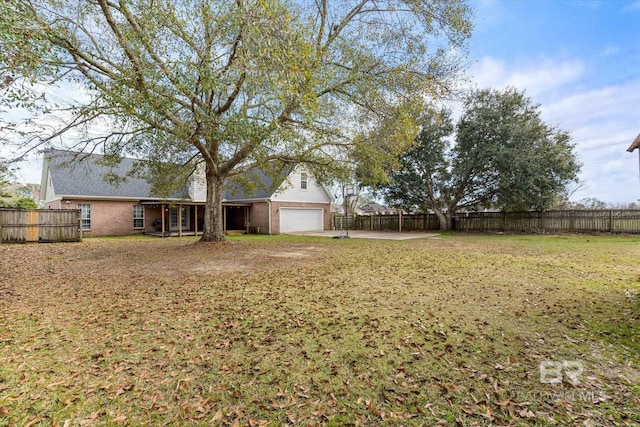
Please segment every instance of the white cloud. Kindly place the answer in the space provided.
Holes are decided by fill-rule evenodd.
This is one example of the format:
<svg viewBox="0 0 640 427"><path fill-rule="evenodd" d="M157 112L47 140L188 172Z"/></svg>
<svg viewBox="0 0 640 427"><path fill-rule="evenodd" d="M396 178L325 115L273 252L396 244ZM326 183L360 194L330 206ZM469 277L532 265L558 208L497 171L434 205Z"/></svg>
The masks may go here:
<svg viewBox="0 0 640 427"><path fill-rule="evenodd" d="M616 173L616 174L625 169L626 163L629 163L621 160L610 160L608 161L607 161L602 169L602 172L607 174Z"/></svg>
<svg viewBox="0 0 640 427"><path fill-rule="evenodd" d="M51 112L37 117L27 110L22 108L15 108L0 112L0 136L7 139L0 147L0 158L14 159L26 152L24 141L19 135L1 128L2 123L20 123L20 129L24 131L32 131L36 129L43 129L49 131L60 128L62 124L69 123L72 117L71 113L64 110L72 105L85 104L91 102L91 95L81 84L66 81L55 85L47 85L39 83L33 86L34 92L44 94ZM81 149L75 146L87 136L107 135L113 127L105 120L96 119L90 126L72 130L57 139L50 141L53 147L62 148ZM39 151L44 145L30 150L24 161L16 162L11 166L18 168L15 174L19 182L39 183L41 179L42 157ZM30 120L26 125L25 120Z"/></svg>
<svg viewBox="0 0 640 427"><path fill-rule="evenodd" d="M626 148L631 142L640 129L640 111L637 107L640 103L640 80L636 80L621 85L605 87L566 95L557 101L542 106L543 115L546 120L573 131L574 138L584 139L583 148L596 148L602 145L620 143Z"/></svg>
<svg viewBox="0 0 640 427"><path fill-rule="evenodd" d="M637 107L640 103L640 79L620 85L614 85L565 95L555 102L542 106L543 117L546 121L556 124L561 128L571 132L579 158L583 163L582 177L587 187L575 197L595 197L608 202L627 202L636 200L640 195L640 187L638 179L638 163L637 154L630 154L626 150L640 130L640 111Z"/></svg>
<svg viewBox="0 0 640 427"><path fill-rule="evenodd" d="M640 0L635 0L630 4L626 6L623 10L626 11L640 11Z"/></svg>
<svg viewBox="0 0 640 427"><path fill-rule="evenodd" d="M600 52L600 56L606 57L613 56L618 54L621 53L621 49L619 47L615 46L608 46Z"/></svg>
<svg viewBox="0 0 640 427"><path fill-rule="evenodd" d="M470 70L479 87L503 88L510 86L526 91L527 95L534 98L542 94L576 81L581 77L584 71L584 64L579 60L559 62L545 59L525 64L514 66L505 61L489 57L484 57Z"/></svg>
<svg viewBox="0 0 640 427"><path fill-rule="evenodd" d="M504 86L504 82L507 78L507 71L506 64L502 61L489 57L484 57L475 65L471 69L471 73L478 86L482 88L487 87L495 88Z"/></svg>
<svg viewBox="0 0 640 427"><path fill-rule="evenodd" d="M548 123L570 132L579 159L583 165L581 176L585 187L572 198L596 197L611 203L636 201L640 196L640 183L638 177L638 154L631 154L625 151L640 130L640 79L598 87L586 88L584 63L578 60L562 61L547 59L538 61L516 62L485 56L471 70L477 87L502 89L510 85L522 90L536 102L541 102L542 118ZM612 53L615 48L610 48L601 53Z"/></svg>

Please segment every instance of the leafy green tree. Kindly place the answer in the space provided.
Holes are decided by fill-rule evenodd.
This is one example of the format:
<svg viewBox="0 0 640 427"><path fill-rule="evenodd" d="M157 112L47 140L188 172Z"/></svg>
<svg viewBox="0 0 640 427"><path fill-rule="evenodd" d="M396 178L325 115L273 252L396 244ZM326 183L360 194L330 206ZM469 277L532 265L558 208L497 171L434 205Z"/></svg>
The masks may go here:
<svg viewBox="0 0 640 427"><path fill-rule="evenodd" d="M597 198L593 197L587 197L580 200L572 204L571 208L576 209L605 209L608 207L607 203Z"/></svg>
<svg viewBox="0 0 640 427"><path fill-rule="evenodd" d="M22 145L48 143L63 135L74 135L78 148L101 150L116 164L124 154L141 158L139 173L154 178L158 193L168 194L201 164L206 174L207 196L203 241L223 241L222 194L224 182L258 166L275 173L284 161L306 162L322 174L356 151L376 166L387 155L397 153L416 136L415 118L428 97L436 97L449 89L461 64L450 53L463 48L471 30L470 11L462 0L117 0L10 0L0 5L0 30L20 24L9 38L1 38L3 51L19 52L25 43L40 55L11 56L10 68L26 74L36 64L44 69L38 76L51 76L50 82L74 82L82 85L82 93L60 109L48 102L41 112L56 111L62 120L50 131L42 128ZM87 127L97 123L102 132Z"/></svg>
<svg viewBox="0 0 640 427"><path fill-rule="evenodd" d="M3 159L0 159L0 199L8 198L12 196L8 188L9 184L10 184L10 180L13 176L12 172L8 167ZM6 202L5 204L1 199L0 202L0 206L6 206Z"/></svg>
<svg viewBox="0 0 640 427"><path fill-rule="evenodd" d="M37 209L38 207L37 203L31 198L29 197L21 197L16 200L16 202L12 206L18 209Z"/></svg>
<svg viewBox="0 0 640 427"><path fill-rule="evenodd" d="M576 182L580 167L567 133L546 124L541 120L539 107L513 88L502 91L480 90L472 92L465 100L463 114L455 125L449 112L431 110L426 113L421 131L414 146L407 150L401 158L401 167L391 174L391 182L382 188L387 202L408 210L431 210L439 217L441 230L450 229L453 214L460 209L498 208L508 210L546 209L552 206L556 199L572 182Z"/></svg>
<svg viewBox="0 0 640 427"><path fill-rule="evenodd" d="M0 107L8 105L22 107L35 107L37 101L42 100L42 92L34 89L33 85L39 77L45 77L52 69L44 65L41 59L50 47L42 37L30 29L28 23L23 19L25 10L11 0L0 4L0 12L2 16L0 20L0 46L3 50L0 62ZM2 123L5 128L13 123Z"/></svg>

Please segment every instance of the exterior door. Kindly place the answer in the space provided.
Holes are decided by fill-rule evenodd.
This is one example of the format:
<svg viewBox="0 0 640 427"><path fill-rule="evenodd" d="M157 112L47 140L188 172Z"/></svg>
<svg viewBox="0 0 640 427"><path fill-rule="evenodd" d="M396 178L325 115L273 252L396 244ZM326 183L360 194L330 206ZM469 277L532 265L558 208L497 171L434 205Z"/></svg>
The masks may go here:
<svg viewBox="0 0 640 427"><path fill-rule="evenodd" d="M172 207L170 211L170 216L169 223L171 231L179 231L179 225L178 221L180 208L176 207ZM181 209L181 215L180 215L182 223L182 230L185 231L190 229L190 206L183 206Z"/></svg>

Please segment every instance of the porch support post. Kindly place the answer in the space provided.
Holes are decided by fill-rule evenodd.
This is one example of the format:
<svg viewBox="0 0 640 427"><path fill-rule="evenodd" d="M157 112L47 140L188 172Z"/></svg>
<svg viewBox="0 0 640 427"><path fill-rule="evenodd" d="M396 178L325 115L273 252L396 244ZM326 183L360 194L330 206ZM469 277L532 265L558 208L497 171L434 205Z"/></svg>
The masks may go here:
<svg viewBox="0 0 640 427"><path fill-rule="evenodd" d="M161 204L161 226L162 238L166 237L165 236L165 205L163 204Z"/></svg>
<svg viewBox="0 0 640 427"><path fill-rule="evenodd" d="M244 218L245 225L244 223L245 229L245 233L248 234L249 232L250 221L249 214L249 208L250 207L246 206L244 208L245 213Z"/></svg>
<svg viewBox="0 0 640 427"><path fill-rule="evenodd" d="M197 236L198 230L198 205L194 205L194 229L195 231L194 235Z"/></svg>
<svg viewBox="0 0 640 427"><path fill-rule="evenodd" d="M183 206L184 205L180 204L178 206L178 225L179 237L182 237L182 220L183 210Z"/></svg>
<svg viewBox="0 0 640 427"><path fill-rule="evenodd" d="M223 223L223 234L225 234L227 233L226 224L226 206L223 205L222 207L223 219L222 217Z"/></svg>

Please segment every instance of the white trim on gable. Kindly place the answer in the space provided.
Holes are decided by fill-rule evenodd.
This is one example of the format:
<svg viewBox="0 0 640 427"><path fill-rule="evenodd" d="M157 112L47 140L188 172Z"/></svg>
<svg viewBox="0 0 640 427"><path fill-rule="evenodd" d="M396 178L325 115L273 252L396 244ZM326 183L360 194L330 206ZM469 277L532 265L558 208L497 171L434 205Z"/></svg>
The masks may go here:
<svg viewBox="0 0 640 427"><path fill-rule="evenodd" d="M194 172L190 178L188 187L188 191L189 195L194 202L205 202L207 190L205 172L205 167L203 163L199 164Z"/></svg>
<svg viewBox="0 0 640 427"><path fill-rule="evenodd" d="M61 197L55 194L55 190L53 186L52 177L47 164L43 169L41 181L41 185L40 200L41 203L48 203L57 200Z"/></svg>
<svg viewBox="0 0 640 427"><path fill-rule="evenodd" d="M332 197L324 185L318 183L315 179L313 175L302 166L297 166L276 190L271 197L272 201L287 202L316 203L332 203ZM306 173L307 177L307 186L306 190L301 188L301 173Z"/></svg>

